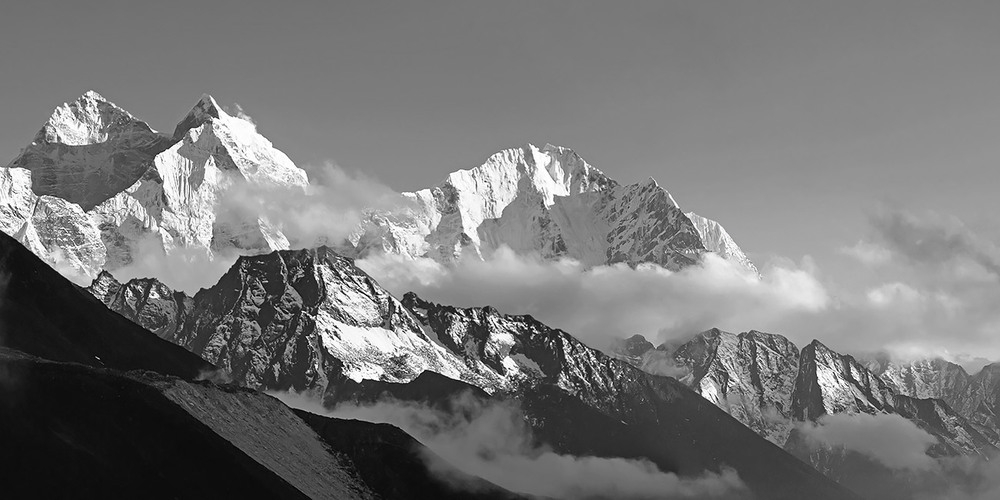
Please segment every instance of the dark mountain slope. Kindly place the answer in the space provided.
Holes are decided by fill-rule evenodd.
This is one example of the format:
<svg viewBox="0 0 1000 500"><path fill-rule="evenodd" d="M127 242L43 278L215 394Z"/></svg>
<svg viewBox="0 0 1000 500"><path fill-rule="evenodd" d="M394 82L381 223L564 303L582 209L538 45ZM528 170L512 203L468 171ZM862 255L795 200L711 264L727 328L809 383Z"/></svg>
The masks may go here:
<svg viewBox="0 0 1000 500"><path fill-rule="evenodd" d="M46 359L71 362L123 370L144 369L191 379L213 369L212 365L188 351L164 340L107 308L97 299L83 289L71 283L8 235L0 233L0 282L4 285L0 299L0 345Z"/></svg>
<svg viewBox="0 0 1000 500"><path fill-rule="evenodd" d="M109 371L90 369L81 365L48 362L6 351L0 355L0 373L4 374L1 392L0 432L5 451L0 456L5 476L3 490L14 498L229 498L233 497L308 498L303 492L255 460L167 398L148 382L164 380L162 376L147 373L124 376Z"/></svg>

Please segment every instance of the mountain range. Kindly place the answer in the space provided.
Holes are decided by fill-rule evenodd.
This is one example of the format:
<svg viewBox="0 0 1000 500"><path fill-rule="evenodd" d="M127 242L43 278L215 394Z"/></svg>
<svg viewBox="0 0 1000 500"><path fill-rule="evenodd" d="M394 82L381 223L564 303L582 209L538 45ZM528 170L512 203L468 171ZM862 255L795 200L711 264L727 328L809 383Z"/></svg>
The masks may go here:
<svg viewBox="0 0 1000 500"><path fill-rule="evenodd" d="M84 279L132 264L141 254L192 251L211 259L220 254L253 254L315 243L288 241L279 222L251 212L226 194L237 187L305 192L308 175L258 132L251 121L230 115L210 95L203 95L170 135L158 131L92 90L75 100L58 106L27 147L0 173L0 228L49 262ZM681 211L671 195L653 181L621 186L567 148L527 146L498 152L476 169L455 171L440 186L402 195L398 209L369 211L363 224L345 242L356 257L379 251L449 262L464 254L486 256L502 244L516 250L537 252L546 257L571 257L588 264L654 262L674 270L696 262L702 251L716 251L755 273L757 269L718 223Z"/></svg>
<svg viewBox="0 0 1000 500"><path fill-rule="evenodd" d="M855 359L814 341L801 349L783 336L755 331L735 334L712 329L683 342L656 346L638 334L603 352L529 316L508 314L489 306L462 308L430 302L410 292L397 298L353 263L355 258L381 253L435 260L446 266L464 258L485 259L502 247L551 259L572 258L585 265L659 265L676 272L714 252L751 277L760 276L755 265L719 223L686 211L655 180L621 185L565 147L527 145L495 153L480 166L455 172L435 187L401 195L399 206L372 208L345 241L326 246L288 237L281 223L228 198L240 186L307 194L308 176L243 118L226 112L210 95L203 96L170 135L158 132L93 91L59 107L30 143L0 176L0 270L8 277L0 311L0 361L16 412L5 412L5 432L30 453L12 467L27 487L49 453L72 466L41 493L99 492L112 476L127 475L115 493L135 494L145 487L162 486L156 496L189 496L195 491L232 495L198 464L224 462L228 482L275 497L387 498L515 497L525 494L441 460L430 446L392 425L340 420L325 414L350 405L406 404L467 417L457 401L475 400L478 407L513 406L537 446L563 456L647 461L655 471L690 479L735 470L740 487L710 493L719 497L848 499L867 491L856 470L871 474L876 467L837 448L819 448L803 440L801 429L830 415L899 415L934 437L933 457L994 456L1000 443L998 383L992 364L973 376L943 359L903 363L885 358ZM192 294L170 288L161 276L118 280L114 273L147 256L196 251L206 259L234 256L237 260L213 285ZM261 391L309 397L324 415L290 409ZM75 420L62 401L92 413L92 418ZM83 290L59 274L92 282ZM194 479L180 486L165 478L180 475ZM123 436L116 443L87 436ZM166 426L158 438L146 431Z"/></svg>

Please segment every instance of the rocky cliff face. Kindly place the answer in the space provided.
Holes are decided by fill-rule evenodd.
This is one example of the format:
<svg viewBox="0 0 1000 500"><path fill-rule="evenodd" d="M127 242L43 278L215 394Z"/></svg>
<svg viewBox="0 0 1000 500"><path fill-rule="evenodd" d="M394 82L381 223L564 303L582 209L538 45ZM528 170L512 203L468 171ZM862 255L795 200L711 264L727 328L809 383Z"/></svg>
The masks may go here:
<svg viewBox="0 0 1000 500"><path fill-rule="evenodd" d="M412 257L430 257L442 262L450 262L464 255L486 257L503 245L521 253L537 253L546 258L570 257L590 266L623 262L632 265L649 261L676 270L696 262L708 247L756 273L756 268L716 222L698 217L699 226L682 212L671 195L653 180L622 186L588 163L570 149L549 145L539 148L531 144L495 153L482 166L452 173L443 183L433 188L404 194L410 206L401 210L372 212L352 240L360 256L375 252L387 252Z"/></svg>
<svg viewBox="0 0 1000 500"><path fill-rule="evenodd" d="M476 365L468 367L423 330L411 313L349 260L324 247L312 250L288 251L240 258L215 286L190 297L169 290L159 282L136 279L123 285L111 284L113 279L105 273L90 287L109 307L216 364L242 385L280 390L324 390L331 381L373 379L398 382L411 380L426 369L493 388L500 382L489 369Z"/></svg>
<svg viewBox="0 0 1000 500"><path fill-rule="evenodd" d="M796 382L796 388L792 404L792 415L800 420L814 420L826 414L846 413L850 414L863 413L875 414L891 411L894 394L887 384L858 362L853 357L837 353L815 340L802 350L799 373Z"/></svg>
<svg viewBox="0 0 1000 500"><path fill-rule="evenodd" d="M103 269L113 270L131 263L141 254L171 252L179 248L196 249L210 255L222 251L256 252L287 248L288 240L265 219L241 213L223 200L228 189L243 185L302 190L307 184L306 174L256 132L252 123L227 115L210 96L203 96L171 136L153 131L149 126L95 92L88 92L77 100L58 107L28 147L7 167L0 170L0 230L16 237L24 245L65 272L93 278Z"/></svg>

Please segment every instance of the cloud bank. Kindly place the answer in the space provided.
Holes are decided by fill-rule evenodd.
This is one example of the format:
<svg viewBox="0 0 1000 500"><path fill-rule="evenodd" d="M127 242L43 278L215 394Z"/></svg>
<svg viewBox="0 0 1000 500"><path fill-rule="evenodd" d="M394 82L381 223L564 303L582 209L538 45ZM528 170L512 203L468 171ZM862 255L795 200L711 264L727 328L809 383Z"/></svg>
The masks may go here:
<svg viewBox="0 0 1000 500"><path fill-rule="evenodd" d="M412 260L392 255L381 255L359 260L358 265L395 294L413 290L426 299L461 307L491 305L506 313L531 315L551 326L561 328L595 347L604 348L612 338L641 333L660 341L687 335L716 326L738 328L744 325L770 325L776 319L792 313L821 311L828 306L829 297L814 275L803 267L773 266L766 270L764 279L760 280L723 258L709 253L701 264L674 273L656 265L641 265L634 269L622 264L588 268L573 260L545 261L535 256L520 255L502 247L485 261L473 258L463 260L451 267L443 266L429 259Z"/></svg>
<svg viewBox="0 0 1000 500"><path fill-rule="evenodd" d="M342 405L331 411L325 410L316 400L297 394L275 393L277 397L289 406L335 417L396 425L423 443L435 456L426 457L430 469L457 488L469 487L452 473L452 466L467 474L480 477L509 490L523 494L562 499L597 498L646 499L690 499L747 498L745 487L732 469L691 478L661 472L649 461L617 458L583 457L559 454L534 443L531 432L518 408L511 403L493 403L484 405L471 398L456 400L455 411L446 413L420 405L390 401L366 406Z"/></svg>

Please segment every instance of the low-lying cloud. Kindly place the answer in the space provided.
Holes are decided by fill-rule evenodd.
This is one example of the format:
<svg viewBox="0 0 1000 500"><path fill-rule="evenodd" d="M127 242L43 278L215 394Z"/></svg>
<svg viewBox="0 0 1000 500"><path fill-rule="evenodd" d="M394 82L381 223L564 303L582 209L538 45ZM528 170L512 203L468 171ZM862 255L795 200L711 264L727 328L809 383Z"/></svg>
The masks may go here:
<svg viewBox="0 0 1000 500"><path fill-rule="evenodd" d="M993 500L1000 497L1000 462L994 457L973 456L931 457L928 452L937 439L899 415L837 414L824 416L814 423L801 424L798 428L813 451L839 449L857 453L875 462L858 467L841 468L844 475L839 480L869 498L896 500ZM879 466L885 467L884 471L879 471Z"/></svg>
<svg viewBox="0 0 1000 500"><path fill-rule="evenodd" d="M806 422L799 429L811 444L838 447L865 455L892 469L927 470L934 468L935 462L927 453L928 448L937 442L936 438L920 428L913 422L895 414L833 414L823 416L816 423Z"/></svg>
<svg viewBox="0 0 1000 500"><path fill-rule="evenodd" d="M173 290L183 291L192 295L202 288L214 286L218 281L238 259L236 252L210 252L205 248L183 247L172 248L169 252L165 251L158 237L150 235L146 238L138 240L131 252L134 260L125 266L113 270L112 274L123 283L134 278L155 277Z"/></svg>
<svg viewBox="0 0 1000 500"><path fill-rule="evenodd" d="M485 479L508 490L524 494L563 499L595 498L692 499L715 498L747 498L747 490L734 471L728 469L718 473L707 473L698 477L683 477L661 471L651 462L643 460L565 455L536 444L522 414L512 402L483 404L472 398L458 399L453 412L444 412L421 405L390 401L367 406L341 405L331 411L325 409L316 401L302 395L279 393L274 395L290 406L334 417L396 425L424 444L435 456L426 456L430 469L457 488L471 487L454 470Z"/></svg>
<svg viewBox="0 0 1000 500"><path fill-rule="evenodd" d="M359 172L351 172L329 162L321 165L304 167L310 180L308 188L242 183L230 187L220 198L216 224L231 229L234 238L245 238L255 245L262 246L262 235L258 234L258 224L268 232L284 235L290 248L312 248L323 244L340 245L358 228L365 210L372 208L395 207L403 203L403 198L385 185ZM156 277L172 288L193 294L200 289L214 285L236 261L239 256L256 252L225 248L213 251L202 248L177 246L166 252L158 237L151 235L132 246L131 254L136 260L112 272L120 280L145 277ZM89 276L74 280L81 284L89 284ZM275 244L285 245L278 236ZM68 270L60 268L61 272L68 275Z"/></svg>
<svg viewBox="0 0 1000 500"><path fill-rule="evenodd" d="M950 457L937 460L937 469L930 474L924 473L918 483L919 487L914 489L913 499L918 500L994 500L1000 497L1000 460L987 460L980 457Z"/></svg>

